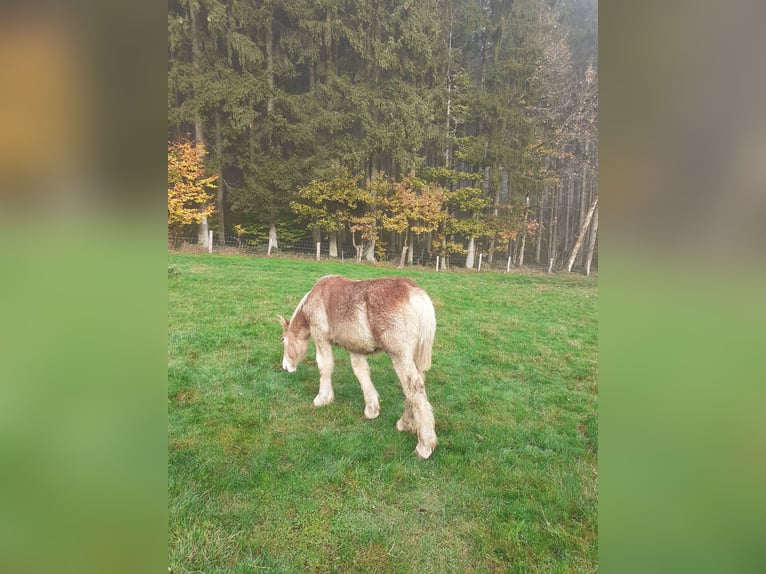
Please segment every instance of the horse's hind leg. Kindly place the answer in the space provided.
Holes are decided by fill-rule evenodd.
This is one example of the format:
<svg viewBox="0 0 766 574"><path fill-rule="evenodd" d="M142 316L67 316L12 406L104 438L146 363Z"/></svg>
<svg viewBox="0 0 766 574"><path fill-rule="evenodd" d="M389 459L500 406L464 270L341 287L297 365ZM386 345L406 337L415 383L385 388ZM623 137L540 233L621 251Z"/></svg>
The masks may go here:
<svg viewBox="0 0 766 574"><path fill-rule="evenodd" d="M315 341L316 347L316 357L317 363L320 373L320 384L319 391L313 402L314 406L324 406L333 402L334 396L331 379L334 366L334 361L331 344L321 343Z"/></svg>
<svg viewBox="0 0 766 574"><path fill-rule="evenodd" d="M379 396L370 378L370 371L366 356L354 353L350 353L352 369L360 383L363 392L365 403L364 414L366 418L371 419L378 417L380 411Z"/></svg>
<svg viewBox="0 0 766 574"><path fill-rule="evenodd" d="M426 396L424 380L412 360L394 359L393 365L402 385L406 399L404 414L396 424L398 430L407 430L416 432L418 439L416 450L417 455L424 459L429 457L437 445L437 438L435 432L435 424L431 406Z"/></svg>
<svg viewBox="0 0 766 574"><path fill-rule="evenodd" d="M404 411L402 417L396 422L396 429L401 432L407 431L408 432L417 432L413 409L412 401L406 398ZM420 378L424 381L424 373L419 371Z"/></svg>
<svg viewBox="0 0 766 574"><path fill-rule="evenodd" d="M412 409L412 402L406 397L404 411L401 418L396 422L396 429L401 432L407 431L408 432L416 432L414 417Z"/></svg>

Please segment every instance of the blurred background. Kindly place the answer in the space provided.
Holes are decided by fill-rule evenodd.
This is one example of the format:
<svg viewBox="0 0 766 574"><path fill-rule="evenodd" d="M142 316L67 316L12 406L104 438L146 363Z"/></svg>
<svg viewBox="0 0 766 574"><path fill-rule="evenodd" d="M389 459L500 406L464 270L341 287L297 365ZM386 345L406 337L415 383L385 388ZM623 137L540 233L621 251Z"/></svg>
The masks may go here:
<svg viewBox="0 0 766 574"><path fill-rule="evenodd" d="M0 355L0 572L133 572L166 568L165 275L167 240L164 202L167 92L167 6L144 2L5 2L0 10L0 231L3 270ZM603 2L599 12L601 245L599 273L601 305L600 488L600 558L604 572L754 572L763 563L762 526L766 478L764 408L764 253L766 229L766 117L762 111L766 85L763 69L765 5L756 1Z"/></svg>
<svg viewBox="0 0 766 574"><path fill-rule="evenodd" d="M760 355L764 340L764 252L766 233L766 118L762 110L766 86L762 58L766 46L758 25L766 15L766 6L756 2L647 2L600 3L600 159L604 214L600 276L600 508L600 565L605 572L756 572L764 557L758 540L766 496L761 486L766 478L763 413L766 375Z"/></svg>
<svg viewBox="0 0 766 574"><path fill-rule="evenodd" d="M163 193L165 174L165 6L147 2L31 2L3 2L0 12L0 286L0 483L0 572L136 572L166 569L165 270L165 219Z"/></svg>
<svg viewBox="0 0 766 574"><path fill-rule="evenodd" d="M129 215L145 216L155 194L147 182L160 183L166 166L157 152L164 144L165 110L163 104L166 67L164 56L166 38L165 9L148 2L60 2L33 0L4 2L0 20L0 70L3 88L0 94L0 118L4 125L0 138L0 186L6 214L17 209L20 216L39 217L40 213L53 215L102 211L119 217L127 206Z"/></svg>

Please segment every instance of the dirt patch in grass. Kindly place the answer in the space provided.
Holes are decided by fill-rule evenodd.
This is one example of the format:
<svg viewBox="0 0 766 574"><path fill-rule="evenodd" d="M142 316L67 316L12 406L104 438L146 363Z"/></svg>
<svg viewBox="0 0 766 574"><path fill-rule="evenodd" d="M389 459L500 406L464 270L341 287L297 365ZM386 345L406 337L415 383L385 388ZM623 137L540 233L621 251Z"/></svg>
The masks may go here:
<svg viewBox="0 0 766 574"><path fill-rule="evenodd" d="M197 402L199 398L199 393L196 389L189 390L183 390L176 393L170 398L176 405L183 406L193 404Z"/></svg>

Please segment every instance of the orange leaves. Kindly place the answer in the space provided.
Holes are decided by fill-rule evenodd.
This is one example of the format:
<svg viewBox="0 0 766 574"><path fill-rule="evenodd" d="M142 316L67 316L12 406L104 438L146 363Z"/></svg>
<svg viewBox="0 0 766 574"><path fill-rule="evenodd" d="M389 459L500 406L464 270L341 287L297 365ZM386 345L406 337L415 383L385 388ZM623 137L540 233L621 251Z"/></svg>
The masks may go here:
<svg viewBox="0 0 766 574"><path fill-rule="evenodd" d="M401 181L393 183L393 193L386 201L387 213L382 217L382 222L385 229L402 233L409 231L418 234L436 230L439 224L444 218L446 214L443 208L445 201L445 193L440 186L433 184L427 184L410 174Z"/></svg>
<svg viewBox="0 0 766 574"><path fill-rule="evenodd" d="M526 232L528 236L535 237L542 233L543 229L543 225L541 221L535 219L531 219L526 222L527 226Z"/></svg>
<svg viewBox="0 0 766 574"><path fill-rule="evenodd" d="M181 226L200 222L203 216L209 216L214 210L213 200L211 190L215 189L215 183L217 175L206 177L202 157L205 153L204 149L195 146L188 140L184 139L168 144L168 226L176 229Z"/></svg>

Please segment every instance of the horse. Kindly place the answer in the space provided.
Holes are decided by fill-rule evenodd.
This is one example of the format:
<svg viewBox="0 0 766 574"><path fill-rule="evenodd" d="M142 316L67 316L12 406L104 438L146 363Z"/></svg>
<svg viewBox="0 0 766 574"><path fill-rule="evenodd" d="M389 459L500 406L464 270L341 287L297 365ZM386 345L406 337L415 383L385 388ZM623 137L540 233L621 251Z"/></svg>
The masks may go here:
<svg viewBox="0 0 766 574"><path fill-rule="evenodd" d="M315 341L316 359L320 374L319 391L313 401L315 407L328 405L335 399L331 380L334 363L332 345L339 346L349 351L353 371L361 386L365 402L364 417L373 420L380 414L379 396L371 380L367 356L381 351L389 355L405 394L405 405L403 414L396 424L396 430L416 433L418 441L415 451L420 458L427 460L437 445L432 408L426 396L424 373L431 367L432 349L436 326L434 307L427 293L412 280L402 277L389 277L367 280L353 280L337 275L329 275L319 279L310 291L304 295L289 320L279 315L284 349L282 368L292 374L306 355L310 336Z"/></svg>

